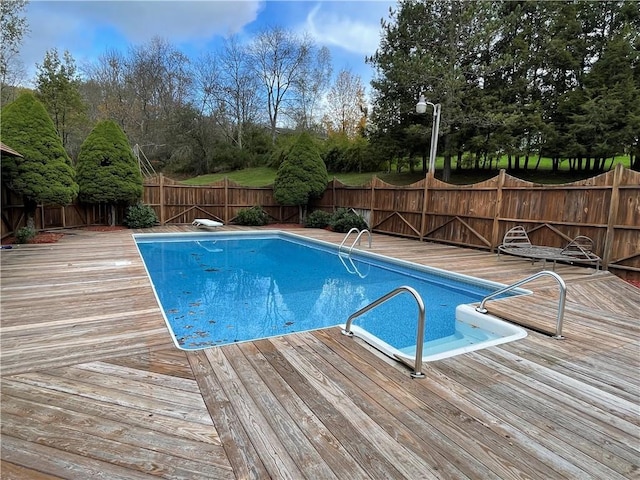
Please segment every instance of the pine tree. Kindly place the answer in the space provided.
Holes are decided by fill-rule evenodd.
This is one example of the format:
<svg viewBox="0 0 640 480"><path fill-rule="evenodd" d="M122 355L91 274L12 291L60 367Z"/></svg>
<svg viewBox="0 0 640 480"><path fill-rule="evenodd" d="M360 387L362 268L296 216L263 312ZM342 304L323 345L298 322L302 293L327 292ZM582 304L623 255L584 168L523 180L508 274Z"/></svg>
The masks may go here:
<svg viewBox="0 0 640 480"><path fill-rule="evenodd" d="M393 11L389 21L383 22L381 44L375 54L366 60L376 69L376 75L372 83L374 89L372 121L375 131L383 135L390 134L399 154L410 156L422 149L423 157L423 168L426 174L426 150L429 144L425 126L422 142L412 126L417 123L431 124L431 115L422 117L415 116L415 106L421 93L429 100L442 105L438 154L444 156L445 164L443 179L449 179L452 156L464 147L464 138L459 134L474 117L468 108L478 94L471 89L477 81L476 64L486 6L483 2L461 2L453 0L432 1L399 2L397 11Z"/></svg>
<svg viewBox="0 0 640 480"><path fill-rule="evenodd" d="M134 204L141 198L143 191L143 181L138 165L126 136L120 127L110 119L97 124L82 145L79 153L77 167L77 178L80 189L79 198L82 202L91 203L104 203L112 206L111 225L115 224L115 206L120 205Z"/></svg>
<svg viewBox="0 0 640 480"><path fill-rule="evenodd" d="M56 48L46 51L42 65L36 65L38 69L36 79L37 97L43 104L53 120L56 130L61 138L64 146L68 151L77 153L78 146L88 131L84 105L79 90L81 82L74 60L70 53L66 50L61 58Z"/></svg>
<svg viewBox="0 0 640 480"><path fill-rule="evenodd" d="M327 187L328 177L326 166L310 135L303 132L294 144L277 171L273 189L274 197L279 204L286 205L298 205L300 209L300 220L302 220L303 207L307 205L310 199L320 197Z"/></svg>
<svg viewBox="0 0 640 480"><path fill-rule="evenodd" d="M27 226L33 228L36 209L38 204L53 205L67 205L78 195L78 186L74 179L75 173L69 157L66 152L52 122L43 105L31 93L25 93L2 109L1 118L3 142L20 153L24 157L2 157L1 163L2 181L11 189L23 197Z"/></svg>

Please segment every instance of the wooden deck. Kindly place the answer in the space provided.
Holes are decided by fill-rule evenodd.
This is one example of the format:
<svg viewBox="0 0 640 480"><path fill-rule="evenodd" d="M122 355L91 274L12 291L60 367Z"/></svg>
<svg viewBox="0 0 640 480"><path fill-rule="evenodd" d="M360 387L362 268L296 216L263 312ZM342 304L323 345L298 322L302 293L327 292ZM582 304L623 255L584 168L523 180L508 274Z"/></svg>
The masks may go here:
<svg viewBox="0 0 640 480"><path fill-rule="evenodd" d="M186 353L174 348L129 231L103 233L72 230L57 244L25 246L1 251L1 473L3 479L105 478L308 479L492 479L599 479L640 478L640 290L608 273L593 274L591 269L562 265L556 269L569 285L563 341L531 331L526 339L424 365L425 379L411 380L406 369L353 339L342 336L336 328ZM528 262L484 252L374 234L373 250L384 254L505 283L517 281L541 268ZM541 279L527 286L535 292L523 308L528 317L553 325L558 296L554 279ZM343 235L317 230L301 230L297 232L339 243ZM517 308L495 301L490 308L505 315L517 314ZM157 231L177 231L178 226Z"/></svg>

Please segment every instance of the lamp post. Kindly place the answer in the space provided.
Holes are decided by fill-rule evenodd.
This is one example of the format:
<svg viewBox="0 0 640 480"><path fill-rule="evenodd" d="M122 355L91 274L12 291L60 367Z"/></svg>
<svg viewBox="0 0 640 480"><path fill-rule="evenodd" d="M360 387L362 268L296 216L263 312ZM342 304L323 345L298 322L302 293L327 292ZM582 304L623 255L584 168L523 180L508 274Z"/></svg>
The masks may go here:
<svg viewBox="0 0 640 480"><path fill-rule="evenodd" d="M427 105L431 105L434 109L431 137L429 163L428 176L435 177L435 162L437 150L438 135L440 120L441 104L435 104L426 100L422 93L416 106L416 113L421 114L426 113Z"/></svg>

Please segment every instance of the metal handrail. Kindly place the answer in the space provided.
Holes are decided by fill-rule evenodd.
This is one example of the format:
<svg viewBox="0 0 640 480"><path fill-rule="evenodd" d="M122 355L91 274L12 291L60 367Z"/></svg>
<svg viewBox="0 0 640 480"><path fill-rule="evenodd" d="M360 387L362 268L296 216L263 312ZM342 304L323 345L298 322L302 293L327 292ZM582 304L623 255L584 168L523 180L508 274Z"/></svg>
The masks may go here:
<svg viewBox="0 0 640 480"><path fill-rule="evenodd" d="M361 236L365 233L367 233L369 242L368 243L369 248L371 248L372 244L372 236L370 231L366 229L360 230L355 240L352 244L349 250L349 255L351 254L353 249L356 244L360 244L361 238Z"/></svg>
<svg viewBox="0 0 640 480"><path fill-rule="evenodd" d="M404 292L408 292L413 296L417 303L419 311L416 339L416 354L415 359L414 372L409 375L414 378L424 378L425 376L421 371L422 364L425 323L425 308L423 300L417 291L413 288L409 286L402 286L395 289L354 313L349 317L345 326L342 332L343 335L352 336L351 325L354 319L364 314L395 296Z"/></svg>
<svg viewBox="0 0 640 480"><path fill-rule="evenodd" d="M338 249L338 252L339 254L346 241L349 236L354 232L360 232L359 228L353 227L347 233L341 243Z"/></svg>
<svg viewBox="0 0 640 480"><path fill-rule="evenodd" d="M356 227L352 227L347 233L341 243L338 249L338 254L340 254L341 250L349 236L354 232L358 232L356 238L349 248L348 254L351 255L353 249L355 245L360 243L361 237L364 233L367 233L369 238L369 248L371 248L372 243L372 239L371 232L366 229L360 230Z"/></svg>
<svg viewBox="0 0 640 480"><path fill-rule="evenodd" d="M565 339L562 335L563 320L564 314L566 295L566 285L564 281L557 273L547 270L543 270L524 279L490 294L483 299L481 303L476 309L477 312L484 314L488 313L485 304L487 300L512 290L542 276L551 276L556 280L559 286L560 292L556 328L556 333L552 338L561 339Z"/></svg>

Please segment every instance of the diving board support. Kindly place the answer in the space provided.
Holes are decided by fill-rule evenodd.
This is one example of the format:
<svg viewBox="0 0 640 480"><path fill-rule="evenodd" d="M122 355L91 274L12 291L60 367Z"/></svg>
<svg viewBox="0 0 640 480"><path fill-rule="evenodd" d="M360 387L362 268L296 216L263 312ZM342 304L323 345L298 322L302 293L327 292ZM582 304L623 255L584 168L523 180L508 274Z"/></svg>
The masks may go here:
<svg viewBox="0 0 640 480"><path fill-rule="evenodd" d="M351 315L348 319L344 329L342 330L342 334L348 336L353 336L351 329L351 325L354 319L364 314L392 298L402 293L410 293L414 298L418 306L419 312L416 339L416 349L414 370L410 375L414 378L423 378L426 376L421 372L422 366L424 340L425 320L425 308L423 300L417 291L413 288L409 286L400 286L366 306Z"/></svg>

